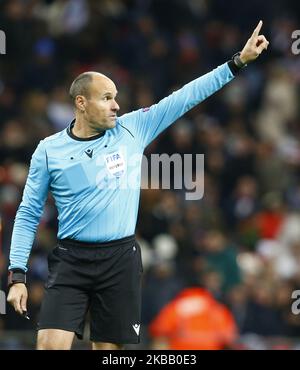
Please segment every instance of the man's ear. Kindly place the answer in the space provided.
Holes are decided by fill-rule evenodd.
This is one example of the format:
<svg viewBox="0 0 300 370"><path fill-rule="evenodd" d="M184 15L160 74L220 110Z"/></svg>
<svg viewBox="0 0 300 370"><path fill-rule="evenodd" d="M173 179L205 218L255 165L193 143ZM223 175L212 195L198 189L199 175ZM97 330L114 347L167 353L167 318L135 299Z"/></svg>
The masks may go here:
<svg viewBox="0 0 300 370"><path fill-rule="evenodd" d="M85 113L86 105L86 99L85 97L81 95L77 95L75 99L75 105L78 110L83 113L84 111Z"/></svg>

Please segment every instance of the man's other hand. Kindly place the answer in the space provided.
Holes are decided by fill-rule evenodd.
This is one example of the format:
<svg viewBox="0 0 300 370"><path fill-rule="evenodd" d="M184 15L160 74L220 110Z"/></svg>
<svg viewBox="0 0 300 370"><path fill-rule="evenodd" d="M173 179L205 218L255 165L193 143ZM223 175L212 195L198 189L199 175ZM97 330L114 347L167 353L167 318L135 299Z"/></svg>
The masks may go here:
<svg viewBox="0 0 300 370"><path fill-rule="evenodd" d="M7 300L14 308L16 312L22 315L24 311L27 311L27 302L28 294L26 286L24 283L16 283L11 286L7 299Z"/></svg>

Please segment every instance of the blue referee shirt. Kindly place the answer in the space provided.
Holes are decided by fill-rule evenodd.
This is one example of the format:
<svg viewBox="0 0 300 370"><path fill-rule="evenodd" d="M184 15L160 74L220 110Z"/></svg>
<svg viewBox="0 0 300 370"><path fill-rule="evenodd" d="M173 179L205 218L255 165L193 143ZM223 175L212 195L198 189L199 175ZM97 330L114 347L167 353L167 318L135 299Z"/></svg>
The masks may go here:
<svg viewBox="0 0 300 370"><path fill-rule="evenodd" d="M88 242L103 242L119 239L134 234L135 230L139 203L142 153L147 145L176 120L189 110L232 80L234 76L227 62L212 71L196 79L149 108L137 110L119 117L114 128L88 139L76 138L72 133L70 127L41 141L33 154L22 200L16 215L12 236L9 269L19 268L25 271L34 238L49 190L53 194L58 212L59 227L57 238L62 239L67 238Z"/></svg>

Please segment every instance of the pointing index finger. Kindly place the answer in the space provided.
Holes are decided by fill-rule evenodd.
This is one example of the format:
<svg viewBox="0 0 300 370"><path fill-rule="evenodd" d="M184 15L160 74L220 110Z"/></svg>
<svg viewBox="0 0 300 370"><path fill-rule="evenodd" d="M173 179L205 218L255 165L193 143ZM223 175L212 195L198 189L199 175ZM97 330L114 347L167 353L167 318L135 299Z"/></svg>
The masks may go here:
<svg viewBox="0 0 300 370"><path fill-rule="evenodd" d="M254 30L252 36L252 37L256 37L258 36L263 24L263 22L261 19L258 24Z"/></svg>

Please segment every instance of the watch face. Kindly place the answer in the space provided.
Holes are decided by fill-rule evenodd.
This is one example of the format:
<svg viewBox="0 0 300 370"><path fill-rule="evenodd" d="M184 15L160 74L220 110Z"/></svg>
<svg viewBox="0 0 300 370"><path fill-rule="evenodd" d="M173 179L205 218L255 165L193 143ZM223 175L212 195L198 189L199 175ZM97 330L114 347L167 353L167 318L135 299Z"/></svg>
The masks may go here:
<svg viewBox="0 0 300 370"><path fill-rule="evenodd" d="M240 58L240 54L238 54L234 56L234 63L235 63L237 67L241 68L245 65L241 62Z"/></svg>

